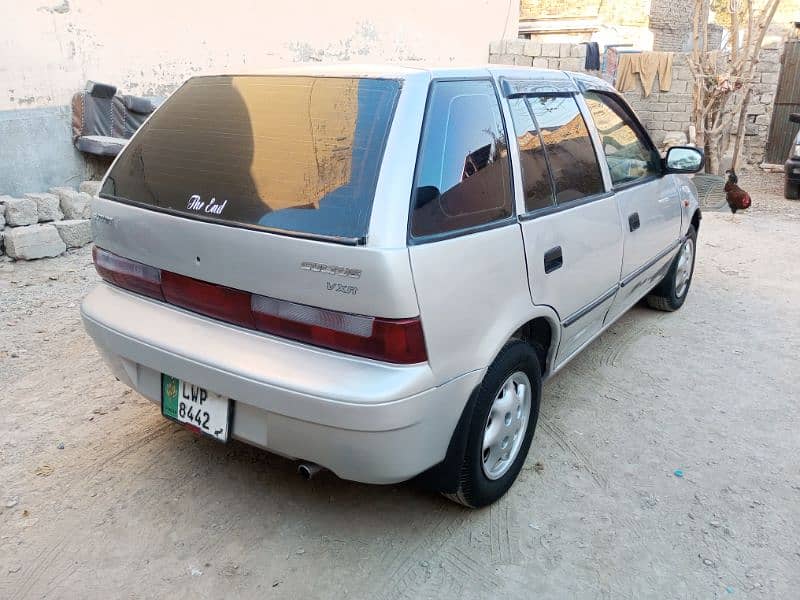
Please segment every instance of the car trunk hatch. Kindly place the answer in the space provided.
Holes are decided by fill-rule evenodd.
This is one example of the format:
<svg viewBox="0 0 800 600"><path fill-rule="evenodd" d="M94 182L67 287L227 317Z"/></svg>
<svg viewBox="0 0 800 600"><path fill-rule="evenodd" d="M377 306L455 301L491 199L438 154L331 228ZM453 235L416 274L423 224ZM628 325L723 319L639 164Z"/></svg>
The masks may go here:
<svg viewBox="0 0 800 600"><path fill-rule="evenodd" d="M419 315L406 248L383 250L364 245L383 150L400 88L398 81L381 79L282 77L209 77L190 80L169 99L140 130L113 165L94 204L93 227L97 246L116 255L177 275L266 298L258 306L269 308L273 299L308 307L387 319L407 319ZM195 285L181 288L187 298L171 303L194 310L199 295L214 301L214 289Z"/></svg>

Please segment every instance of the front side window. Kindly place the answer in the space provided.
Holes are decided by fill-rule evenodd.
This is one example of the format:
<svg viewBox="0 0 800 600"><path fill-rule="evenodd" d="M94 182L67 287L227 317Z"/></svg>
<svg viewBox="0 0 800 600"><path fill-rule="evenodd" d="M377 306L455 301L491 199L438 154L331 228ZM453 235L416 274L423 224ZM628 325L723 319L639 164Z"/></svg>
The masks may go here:
<svg viewBox="0 0 800 600"><path fill-rule="evenodd" d="M588 91L584 96L594 122L601 138L612 181L615 186L658 174L660 158L657 152L648 141L642 129L615 98L610 95Z"/></svg>
<svg viewBox="0 0 800 600"><path fill-rule="evenodd" d="M523 98L513 98L508 101L517 138L525 199L525 208L527 212L554 205L555 200L541 136L528 108L527 101Z"/></svg>
<svg viewBox="0 0 800 600"><path fill-rule="evenodd" d="M439 234L486 224L511 216L513 212L509 161L506 134L493 85L488 81L439 81L432 84L422 135L417 165L416 182L412 199L411 234L415 237Z"/></svg>
<svg viewBox="0 0 800 600"><path fill-rule="evenodd" d="M604 192L604 188L601 174L590 135L574 97L568 95L530 96L527 101L534 116L544 143L555 186L557 204L561 204Z"/></svg>

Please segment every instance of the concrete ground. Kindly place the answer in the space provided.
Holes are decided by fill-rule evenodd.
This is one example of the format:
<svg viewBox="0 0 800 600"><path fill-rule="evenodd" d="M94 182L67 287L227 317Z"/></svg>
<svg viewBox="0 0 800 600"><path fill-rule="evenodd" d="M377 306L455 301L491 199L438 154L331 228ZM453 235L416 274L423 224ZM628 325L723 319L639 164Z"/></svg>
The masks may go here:
<svg viewBox="0 0 800 600"><path fill-rule="evenodd" d="M224 445L196 437L161 418L158 408L113 380L80 325L78 300L96 281L88 249L33 263L0 263L0 598L385 598L797 598L800 585L800 240L800 204L781 200L778 176L761 176L741 182L754 196L754 208L732 221L729 214L709 211L702 223L695 280L684 308L673 315L635 307L545 387L541 420L525 469L507 497L488 509L472 512L407 484L383 487L354 484L325 473L308 483L296 476L294 463L236 443Z"/></svg>

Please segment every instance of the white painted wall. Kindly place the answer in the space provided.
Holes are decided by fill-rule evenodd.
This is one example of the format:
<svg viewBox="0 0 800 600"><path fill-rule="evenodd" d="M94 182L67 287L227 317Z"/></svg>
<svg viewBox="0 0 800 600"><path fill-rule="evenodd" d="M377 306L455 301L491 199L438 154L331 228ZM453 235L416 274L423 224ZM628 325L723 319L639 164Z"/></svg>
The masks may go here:
<svg viewBox="0 0 800 600"><path fill-rule="evenodd" d="M313 1L227 0L220 2L173 0L0 0L0 111L65 105L88 78L114 84L125 94L165 94L191 74L219 72L250 72L295 61L315 59L367 62L426 62L451 64L486 63L490 40L516 37L520 0L407 0L393 3L374 0Z"/></svg>

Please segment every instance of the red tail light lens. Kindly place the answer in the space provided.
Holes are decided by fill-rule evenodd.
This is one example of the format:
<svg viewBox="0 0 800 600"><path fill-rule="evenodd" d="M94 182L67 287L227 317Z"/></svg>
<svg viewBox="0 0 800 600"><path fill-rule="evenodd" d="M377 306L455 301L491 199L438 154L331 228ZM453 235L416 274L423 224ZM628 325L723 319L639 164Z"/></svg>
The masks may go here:
<svg viewBox="0 0 800 600"><path fill-rule="evenodd" d="M411 364L427 361L427 356L420 318L402 319L383 319L327 310L261 296L252 295L252 308L256 328L261 331L327 348L384 361L405 364Z"/></svg>
<svg viewBox="0 0 800 600"><path fill-rule="evenodd" d="M95 246L92 251L96 269L103 279L118 286L180 307L234 324L321 347L383 361L402 364L412 364L427 361L427 355L420 317L404 319L386 319L323 309L249 293L162 270L116 255Z"/></svg>
<svg viewBox="0 0 800 600"><path fill-rule="evenodd" d="M94 246L92 252L96 270L103 279L126 289L157 299L164 300L161 288L161 271L156 268L128 259L119 256Z"/></svg>
<svg viewBox="0 0 800 600"><path fill-rule="evenodd" d="M250 306L250 293L202 281L167 271L162 271L162 289L165 300L170 303L187 309L247 328L254 328L254 321Z"/></svg>

